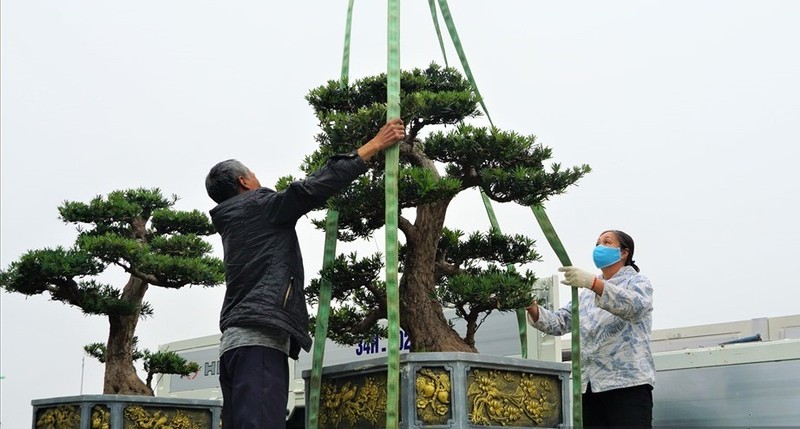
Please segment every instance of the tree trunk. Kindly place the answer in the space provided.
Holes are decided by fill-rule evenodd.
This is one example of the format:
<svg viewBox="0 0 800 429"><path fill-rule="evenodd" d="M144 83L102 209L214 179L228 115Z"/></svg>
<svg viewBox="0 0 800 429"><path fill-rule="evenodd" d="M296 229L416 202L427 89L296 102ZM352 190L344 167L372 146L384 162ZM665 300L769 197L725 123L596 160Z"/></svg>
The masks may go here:
<svg viewBox="0 0 800 429"><path fill-rule="evenodd" d="M412 352L439 352L443 351L476 352L475 348L467 344L455 330L451 328L444 317L442 307L435 298L435 257L449 201L418 206L413 236L406 236L408 249L404 263L404 270L400 286L401 324L411 339Z"/></svg>
<svg viewBox="0 0 800 429"><path fill-rule="evenodd" d="M133 339L140 314L138 310L135 314L122 316L118 315L109 315L109 322L110 326L105 358L106 358L103 394L143 395L148 396L154 396L154 391L140 379L133 364ZM140 308L146 291L148 287L147 283L138 278L131 276L122 293L122 298Z"/></svg>

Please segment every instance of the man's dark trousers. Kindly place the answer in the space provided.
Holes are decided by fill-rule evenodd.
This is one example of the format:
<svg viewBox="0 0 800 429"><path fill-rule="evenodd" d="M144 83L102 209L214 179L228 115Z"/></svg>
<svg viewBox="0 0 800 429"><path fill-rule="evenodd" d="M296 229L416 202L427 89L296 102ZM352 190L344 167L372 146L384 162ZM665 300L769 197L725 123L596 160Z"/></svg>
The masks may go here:
<svg viewBox="0 0 800 429"><path fill-rule="evenodd" d="M220 367L220 382L223 396L222 427L226 429L281 429L286 427L286 409L288 398L289 377L287 355L280 351L262 346L246 346L228 350L221 356Z"/></svg>

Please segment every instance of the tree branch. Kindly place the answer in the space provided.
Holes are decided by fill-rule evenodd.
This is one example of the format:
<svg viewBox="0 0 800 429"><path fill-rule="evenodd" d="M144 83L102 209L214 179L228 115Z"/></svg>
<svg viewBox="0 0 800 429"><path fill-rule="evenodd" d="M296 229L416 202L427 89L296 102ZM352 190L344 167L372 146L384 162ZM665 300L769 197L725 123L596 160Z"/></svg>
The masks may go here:
<svg viewBox="0 0 800 429"><path fill-rule="evenodd" d="M147 242L147 230L146 225L149 218L149 213L146 218L144 215L133 218L130 223L133 231L133 238L134 238L142 242Z"/></svg>
<svg viewBox="0 0 800 429"><path fill-rule="evenodd" d="M398 229L402 231L405 236L407 237L408 241L416 241L411 237L416 237L417 231L416 227L406 218L402 216L399 216L398 221Z"/></svg>
<svg viewBox="0 0 800 429"><path fill-rule="evenodd" d="M127 272L133 276L138 278L143 281L150 284L158 286L167 286L160 283L156 276L150 274L146 274L136 269L131 266L126 266L125 264L117 263L115 264L121 267Z"/></svg>
<svg viewBox="0 0 800 429"><path fill-rule="evenodd" d="M444 261L436 261L435 266L435 274L437 278L442 275L446 275L450 276L458 274L463 272L457 265L451 264Z"/></svg>
<svg viewBox="0 0 800 429"><path fill-rule="evenodd" d="M366 315L364 319L353 328L356 333L362 333L367 331L371 327L379 320L386 317L385 311L382 307L378 307L373 309Z"/></svg>
<svg viewBox="0 0 800 429"><path fill-rule="evenodd" d="M400 149L400 153L409 160L409 162L413 165L421 167L431 171L436 179L440 179L440 175L433 161L427 157L425 153L418 147L419 140L414 140L407 144L401 144Z"/></svg>
<svg viewBox="0 0 800 429"><path fill-rule="evenodd" d="M475 343L475 332L477 331L478 325L476 321L479 313L473 309L464 318L467 326L467 330L463 340L468 344L474 347Z"/></svg>
<svg viewBox="0 0 800 429"><path fill-rule="evenodd" d="M503 203L512 201L514 200L513 198L505 197L500 197L494 193L489 189L486 188L488 187L482 187L483 190L489 198L497 202Z"/></svg>
<svg viewBox="0 0 800 429"><path fill-rule="evenodd" d="M377 288L374 283L370 282L365 286L367 290L371 292L379 301L385 301L385 292Z"/></svg>
<svg viewBox="0 0 800 429"><path fill-rule="evenodd" d="M467 189L476 186L480 185L481 179L477 171L474 166L462 166L462 170L463 174L461 178L462 184L462 189Z"/></svg>
<svg viewBox="0 0 800 429"><path fill-rule="evenodd" d="M71 278L67 278L54 281L53 283L56 287L48 287L47 290L50 291L52 296L60 300L66 301L83 309L83 300L79 290L78 282Z"/></svg>
<svg viewBox="0 0 800 429"><path fill-rule="evenodd" d="M424 119L419 118L415 118L415 120L411 123L408 134L406 137L405 141L410 143L415 141L417 136L419 132L426 124Z"/></svg>

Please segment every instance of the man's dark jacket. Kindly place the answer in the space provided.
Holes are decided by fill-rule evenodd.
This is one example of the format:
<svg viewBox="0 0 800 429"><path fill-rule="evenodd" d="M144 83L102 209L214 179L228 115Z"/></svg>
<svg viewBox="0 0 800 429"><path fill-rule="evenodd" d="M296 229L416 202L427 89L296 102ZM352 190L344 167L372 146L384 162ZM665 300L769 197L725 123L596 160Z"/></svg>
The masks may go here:
<svg viewBox="0 0 800 429"><path fill-rule="evenodd" d="M220 318L220 329L223 333L230 326L281 329L287 331L291 338L290 357L297 360L300 347L309 352L312 342L308 329L308 314L304 293L304 271L301 251L295 229L296 221L306 213L323 205L328 198L347 187L355 178L367 171L367 164L354 153L334 156L320 169L303 180L292 183L286 190L279 192L266 188L248 191L222 202L210 211L213 224L222 237L226 278L226 291Z"/></svg>

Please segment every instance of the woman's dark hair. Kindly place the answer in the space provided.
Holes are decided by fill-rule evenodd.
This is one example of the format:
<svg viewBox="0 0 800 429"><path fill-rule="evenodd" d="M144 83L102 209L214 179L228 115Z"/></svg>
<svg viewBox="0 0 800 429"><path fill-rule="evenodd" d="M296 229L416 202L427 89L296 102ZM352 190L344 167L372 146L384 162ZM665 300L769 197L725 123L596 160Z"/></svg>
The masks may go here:
<svg viewBox="0 0 800 429"><path fill-rule="evenodd" d="M624 264L626 266L632 266L638 273L640 270L633 259L634 251L634 241L631 236L626 233L622 231L616 230L610 230L604 232L610 232L614 233L618 240L620 244L620 249L627 249L629 252Z"/></svg>

